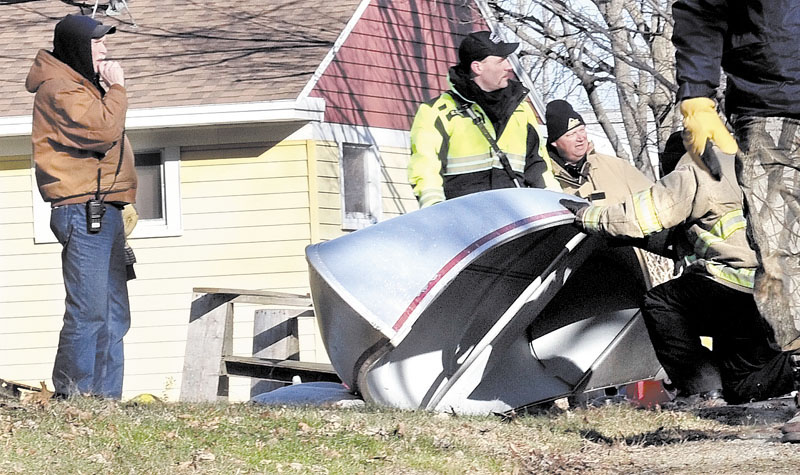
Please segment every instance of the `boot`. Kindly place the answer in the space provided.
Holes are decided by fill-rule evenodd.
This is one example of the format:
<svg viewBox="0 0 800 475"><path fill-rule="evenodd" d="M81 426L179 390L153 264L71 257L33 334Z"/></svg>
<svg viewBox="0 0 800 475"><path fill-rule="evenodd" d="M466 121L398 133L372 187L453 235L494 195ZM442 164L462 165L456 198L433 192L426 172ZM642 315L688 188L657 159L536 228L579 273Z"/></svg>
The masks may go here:
<svg viewBox="0 0 800 475"><path fill-rule="evenodd" d="M663 404L662 407L669 410L693 410L704 409L727 406L727 403L723 397L721 388L685 396L678 393L677 397L668 403Z"/></svg>

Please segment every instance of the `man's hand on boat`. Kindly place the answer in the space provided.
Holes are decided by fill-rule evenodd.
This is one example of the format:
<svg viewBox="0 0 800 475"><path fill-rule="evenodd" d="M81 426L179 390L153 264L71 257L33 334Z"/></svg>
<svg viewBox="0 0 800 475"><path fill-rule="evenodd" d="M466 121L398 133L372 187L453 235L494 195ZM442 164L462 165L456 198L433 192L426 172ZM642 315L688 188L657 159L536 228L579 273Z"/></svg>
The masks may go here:
<svg viewBox="0 0 800 475"><path fill-rule="evenodd" d="M586 202L567 199L560 199L559 203L575 215L579 216L580 211L590 206Z"/></svg>

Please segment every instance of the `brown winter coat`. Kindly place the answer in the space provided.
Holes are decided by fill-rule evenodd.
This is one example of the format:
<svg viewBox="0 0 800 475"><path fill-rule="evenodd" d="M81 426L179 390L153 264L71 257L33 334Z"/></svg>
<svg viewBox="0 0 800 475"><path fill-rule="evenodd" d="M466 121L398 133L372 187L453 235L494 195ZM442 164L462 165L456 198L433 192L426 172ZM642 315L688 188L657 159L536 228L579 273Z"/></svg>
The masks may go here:
<svg viewBox="0 0 800 475"><path fill-rule="evenodd" d="M47 51L40 50L26 80L26 89L35 95L33 115L32 142L37 181L42 198L53 206L85 202L94 196L98 188L98 169L100 173L100 192L106 202L135 203L137 178L134 166L134 152L128 140L124 137L124 151L121 150L125 119L128 105L125 88L119 85L112 85L103 96L95 86L68 65L58 60ZM117 174L120 158L123 162Z"/></svg>

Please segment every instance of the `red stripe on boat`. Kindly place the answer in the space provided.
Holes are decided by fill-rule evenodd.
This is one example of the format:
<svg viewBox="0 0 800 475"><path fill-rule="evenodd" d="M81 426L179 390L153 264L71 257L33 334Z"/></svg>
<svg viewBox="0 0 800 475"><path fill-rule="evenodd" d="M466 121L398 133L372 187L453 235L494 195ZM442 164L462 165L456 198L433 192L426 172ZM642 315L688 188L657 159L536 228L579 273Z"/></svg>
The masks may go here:
<svg viewBox="0 0 800 475"><path fill-rule="evenodd" d="M449 271L474 251L489 241L514 229L539 220L551 217L571 213L567 210L559 210L525 218L502 227L480 238L465 248L444 265L434 276L414 299L393 326L393 330L398 331L421 302L427 295Z"/></svg>

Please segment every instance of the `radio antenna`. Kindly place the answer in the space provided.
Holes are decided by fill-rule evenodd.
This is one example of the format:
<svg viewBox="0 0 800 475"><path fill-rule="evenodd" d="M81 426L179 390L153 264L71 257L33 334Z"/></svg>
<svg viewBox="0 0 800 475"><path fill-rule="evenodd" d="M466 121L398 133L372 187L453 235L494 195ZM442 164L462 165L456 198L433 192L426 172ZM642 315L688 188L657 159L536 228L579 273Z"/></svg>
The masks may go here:
<svg viewBox="0 0 800 475"><path fill-rule="evenodd" d="M126 0L110 0L109 4L105 11L106 15L111 16L118 16L121 12L121 8L124 7L128 14L132 24L132 28L139 28L135 21L129 8ZM95 0L95 3L93 8L91 17L94 18L99 4L99 0Z"/></svg>

